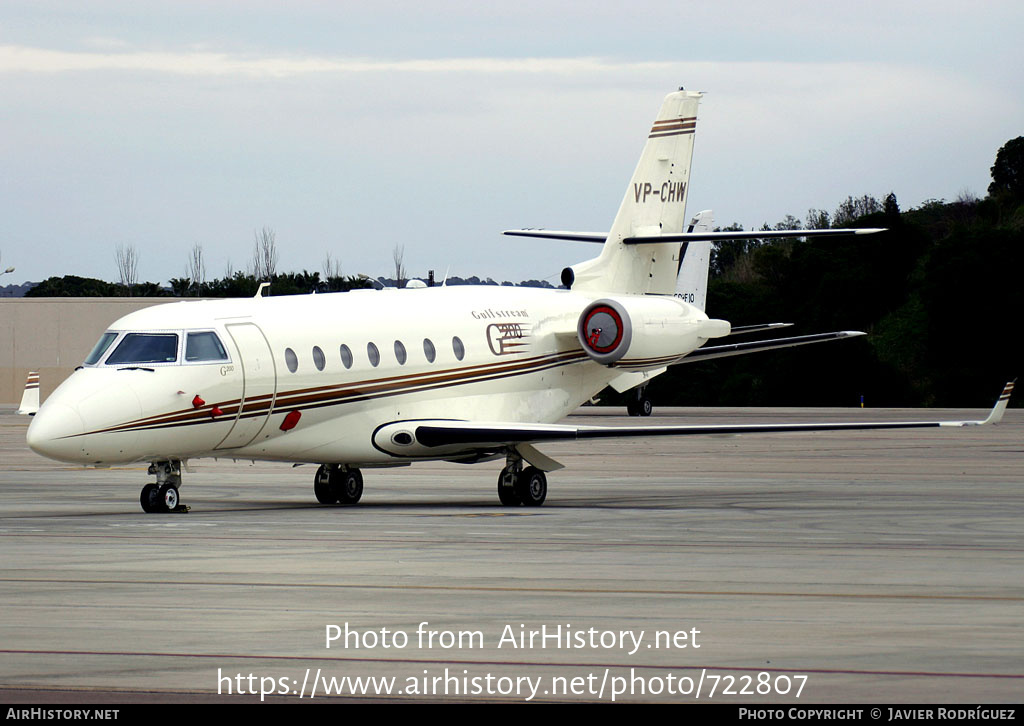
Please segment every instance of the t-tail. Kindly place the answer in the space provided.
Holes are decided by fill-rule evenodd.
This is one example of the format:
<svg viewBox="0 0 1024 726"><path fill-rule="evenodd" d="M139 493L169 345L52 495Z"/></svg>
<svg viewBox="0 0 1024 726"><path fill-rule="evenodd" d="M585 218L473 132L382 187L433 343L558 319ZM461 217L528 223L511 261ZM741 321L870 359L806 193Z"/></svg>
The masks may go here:
<svg viewBox="0 0 1024 726"><path fill-rule="evenodd" d="M698 107L702 94L681 90L667 95L648 134L646 143L609 233L603 233L535 229L506 230L505 235L596 243L604 245L599 256L562 270L563 286L598 294L630 294L676 296L703 310L705 305L711 244L723 240L750 239L766 240L782 238L875 234L886 230L877 228L799 230L712 231L711 211L701 211L684 230L686 208Z"/></svg>
<svg viewBox="0 0 1024 726"><path fill-rule="evenodd" d="M574 266L574 289L610 292L672 295L676 290L680 245L674 244L631 242L636 239L684 232L686 199L688 192L698 106L702 94L681 90L667 95L651 128L644 148L599 257Z"/></svg>

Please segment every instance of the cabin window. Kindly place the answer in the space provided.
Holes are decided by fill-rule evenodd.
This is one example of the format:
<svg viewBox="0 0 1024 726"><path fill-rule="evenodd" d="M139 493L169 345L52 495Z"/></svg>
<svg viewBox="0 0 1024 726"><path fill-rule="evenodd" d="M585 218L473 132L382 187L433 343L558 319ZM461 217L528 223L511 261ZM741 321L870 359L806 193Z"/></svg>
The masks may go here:
<svg viewBox="0 0 1024 726"><path fill-rule="evenodd" d="M436 357L436 350L434 345L430 339L423 339L423 346L424 354L428 362L433 363Z"/></svg>
<svg viewBox="0 0 1024 726"><path fill-rule="evenodd" d="M380 362L380 354L378 348L374 343L370 342L367 346L367 354L370 362L373 367L377 367Z"/></svg>
<svg viewBox="0 0 1024 726"><path fill-rule="evenodd" d="M353 355L350 349L347 345L342 344L340 347L340 356L343 364L346 369L350 369L353 364Z"/></svg>
<svg viewBox="0 0 1024 726"><path fill-rule="evenodd" d="M173 363L177 360L178 335L174 334L139 333L128 333L107 360L107 365Z"/></svg>
<svg viewBox="0 0 1024 726"><path fill-rule="evenodd" d="M396 340L394 343L394 352L397 360L400 365L405 365L407 358L407 352L404 344L400 341Z"/></svg>
<svg viewBox="0 0 1024 726"><path fill-rule="evenodd" d="M95 365L99 361L110 346L117 337L119 333L107 331L103 334L88 356L85 361L85 365Z"/></svg>
<svg viewBox="0 0 1024 726"><path fill-rule="evenodd" d="M456 336L452 340L452 345L454 354L457 360L462 361L465 355L465 348L463 343L460 338Z"/></svg>
<svg viewBox="0 0 1024 726"><path fill-rule="evenodd" d="M228 360L228 355L217 334L211 331L187 333L185 358L186 362L205 362L224 361Z"/></svg>
<svg viewBox="0 0 1024 726"><path fill-rule="evenodd" d="M323 371L325 367L326 361L325 355L320 347L314 346L312 350L313 361L318 371Z"/></svg>
<svg viewBox="0 0 1024 726"><path fill-rule="evenodd" d="M290 348L286 348L285 353L285 362L290 372L294 373L297 371L298 363L298 359L296 353Z"/></svg>

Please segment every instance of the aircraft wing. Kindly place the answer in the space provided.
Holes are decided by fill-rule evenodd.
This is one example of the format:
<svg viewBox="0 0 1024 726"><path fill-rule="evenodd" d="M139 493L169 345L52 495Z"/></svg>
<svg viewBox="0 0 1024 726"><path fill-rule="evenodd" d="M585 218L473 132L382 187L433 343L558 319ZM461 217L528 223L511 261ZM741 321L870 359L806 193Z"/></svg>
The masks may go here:
<svg viewBox="0 0 1024 726"><path fill-rule="evenodd" d="M848 235L861 235L874 234L887 231L887 228L851 228L845 229L784 230L697 232L672 233L656 235L642 235L627 237L622 240L624 244L641 244L698 241L706 240L713 241L747 239L773 239L818 237Z"/></svg>
<svg viewBox="0 0 1024 726"><path fill-rule="evenodd" d="M978 426L1000 423L1015 383L1008 382L990 413L985 420L919 421L869 421L741 424L702 424L671 426L618 427L577 426L562 424L490 423L440 419L403 421L383 425L374 432L373 443L379 449L396 456L454 458L461 456L491 454L514 448L535 465L545 470L552 470L541 463L558 468L558 464L536 451L532 445L546 442L609 438L706 435L735 435L757 433L802 433L818 431L850 431L859 430Z"/></svg>
<svg viewBox="0 0 1024 726"><path fill-rule="evenodd" d="M717 358L733 356L781 348L797 346L866 335L863 331L839 331L833 332L741 343L737 343L699 348L680 359L673 361L671 365L675 365L702 361Z"/></svg>

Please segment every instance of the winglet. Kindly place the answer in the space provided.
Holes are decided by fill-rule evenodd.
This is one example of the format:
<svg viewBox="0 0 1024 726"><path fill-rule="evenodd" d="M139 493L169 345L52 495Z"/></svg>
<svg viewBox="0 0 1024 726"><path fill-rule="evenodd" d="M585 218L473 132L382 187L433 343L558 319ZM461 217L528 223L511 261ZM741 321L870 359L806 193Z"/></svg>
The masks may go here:
<svg viewBox="0 0 1024 726"><path fill-rule="evenodd" d="M29 372L25 386L20 407L17 413L20 415L35 415L39 408L39 376L38 372Z"/></svg>
<svg viewBox="0 0 1024 726"><path fill-rule="evenodd" d="M1006 384L995 405L989 415L980 425L998 424L1002 419L1015 385L1016 379L1006 383Z"/></svg>

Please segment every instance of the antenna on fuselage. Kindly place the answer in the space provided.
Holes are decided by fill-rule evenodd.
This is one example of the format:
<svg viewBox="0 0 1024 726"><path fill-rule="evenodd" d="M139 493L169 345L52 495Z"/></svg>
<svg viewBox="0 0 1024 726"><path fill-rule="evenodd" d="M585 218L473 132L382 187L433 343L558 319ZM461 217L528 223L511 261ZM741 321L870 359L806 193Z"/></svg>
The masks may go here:
<svg viewBox="0 0 1024 726"><path fill-rule="evenodd" d="M261 282L257 291L253 297L258 298L264 297L263 292L265 288L269 288L271 284L270 282Z"/></svg>

